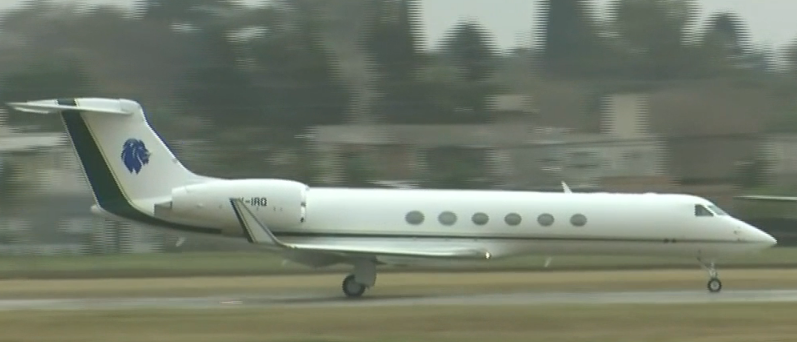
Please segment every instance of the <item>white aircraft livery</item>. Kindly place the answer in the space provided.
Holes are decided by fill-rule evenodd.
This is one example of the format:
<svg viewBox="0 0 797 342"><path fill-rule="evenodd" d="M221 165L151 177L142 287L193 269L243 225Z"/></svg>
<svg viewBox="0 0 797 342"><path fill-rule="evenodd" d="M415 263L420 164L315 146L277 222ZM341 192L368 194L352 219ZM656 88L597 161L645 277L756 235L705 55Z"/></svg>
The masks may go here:
<svg viewBox="0 0 797 342"><path fill-rule="evenodd" d="M660 256L692 259L707 269L710 279L707 286L710 292L719 292L723 288L714 266L715 259L737 254L760 251L774 246L777 242L772 236L729 215L710 201L700 197L680 194L649 194L574 193L564 184L564 192L483 191L463 190L316 188L296 181L279 179L223 179L197 175L183 166L149 125L141 105L131 99L77 98L8 103L15 110L43 114L60 114L96 201L91 212L110 218L189 233L200 233L247 240L288 260L316 268L338 264L351 265L354 271L343 280L342 289L347 297L359 297L376 283L376 266L483 260L487 261L514 256L601 255Z"/></svg>

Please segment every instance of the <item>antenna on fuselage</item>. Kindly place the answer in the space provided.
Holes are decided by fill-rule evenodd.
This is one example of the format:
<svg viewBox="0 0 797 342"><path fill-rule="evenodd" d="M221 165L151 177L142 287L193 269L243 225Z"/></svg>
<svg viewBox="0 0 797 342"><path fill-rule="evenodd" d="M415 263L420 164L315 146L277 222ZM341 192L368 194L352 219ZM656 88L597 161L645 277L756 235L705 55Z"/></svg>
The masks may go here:
<svg viewBox="0 0 797 342"><path fill-rule="evenodd" d="M548 268L550 265L552 261L553 257L546 257L544 265L544 268Z"/></svg>

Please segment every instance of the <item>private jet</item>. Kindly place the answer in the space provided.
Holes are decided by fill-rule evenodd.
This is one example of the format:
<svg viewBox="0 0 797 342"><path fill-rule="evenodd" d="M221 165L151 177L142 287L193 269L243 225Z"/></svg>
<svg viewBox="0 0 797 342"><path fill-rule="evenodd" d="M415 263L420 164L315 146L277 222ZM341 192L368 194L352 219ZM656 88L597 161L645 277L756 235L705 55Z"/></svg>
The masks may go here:
<svg viewBox="0 0 797 342"><path fill-rule="evenodd" d="M14 110L40 114L59 114L96 202L90 211L107 218L183 232L242 239L293 262L315 268L339 264L350 265L353 270L342 282L342 291L348 297L360 297L376 284L377 267L389 265L426 265L438 262L487 262L515 256L602 255L661 256L694 260L709 272L708 290L714 294L723 288L714 264L718 258L767 249L777 244L772 236L730 215L705 198L683 194L664 194L582 193L570 191L565 184L562 192L311 187L291 179L223 179L196 174L184 167L148 123L142 106L134 100L103 98L67 98L8 103Z"/></svg>

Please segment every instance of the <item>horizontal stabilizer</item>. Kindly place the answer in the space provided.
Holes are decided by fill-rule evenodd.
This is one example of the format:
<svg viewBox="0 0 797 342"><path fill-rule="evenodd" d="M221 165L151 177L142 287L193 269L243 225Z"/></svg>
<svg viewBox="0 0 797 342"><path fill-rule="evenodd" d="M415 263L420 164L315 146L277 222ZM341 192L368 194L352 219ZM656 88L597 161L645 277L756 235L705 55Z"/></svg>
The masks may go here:
<svg viewBox="0 0 797 342"><path fill-rule="evenodd" d="M319 245L309 244L293 244L280 241L267 226L262 223L240 199L229 199L241 226L251 243L267 246L278 249L303 250L309 252L316 252L346 255L356 254L360 255L383 256L411 257L457 259L491 259L491 254L485 250L463 249L433 250L413 250L405 248L397 248L374 246L375 247L352 246L341 244L323 244Z"/></svg>
<svg viewBox="0 0 797 342"><path fill-rule="evenodd" d="M778 196L756 195L743 195L733 197L736 199L754 201L760 201L781 202L797 202L797 197L783 196Z"/></svg>
<svg viewBox="0 0 797 342"><path fill-rule="evenodd" d="M17 111L38 114L51 114L69 110L75 110L85 112L89 112L122 115L130 115L131 113L112 108L108 108L74 105L76 106L58 104L58 100L39 100L41 101L19 102L11 102L7 104Z"/></svg>

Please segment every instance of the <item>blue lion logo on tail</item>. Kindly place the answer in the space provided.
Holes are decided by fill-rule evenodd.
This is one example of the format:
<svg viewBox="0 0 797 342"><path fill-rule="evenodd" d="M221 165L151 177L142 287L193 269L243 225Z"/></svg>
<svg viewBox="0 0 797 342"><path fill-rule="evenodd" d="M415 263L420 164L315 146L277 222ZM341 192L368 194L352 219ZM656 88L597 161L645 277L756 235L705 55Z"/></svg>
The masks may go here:
<svg viewBox="0 0 797 342"><path fill-rule="evenodd" d="M121 158L129 172L138 174L142 170L143 166L147 165L149 162L150 153L142 140L131 138L126 141L123 145L121 156Z"/></svg>

